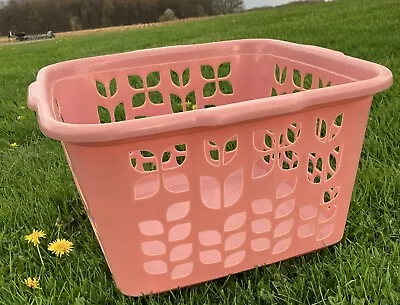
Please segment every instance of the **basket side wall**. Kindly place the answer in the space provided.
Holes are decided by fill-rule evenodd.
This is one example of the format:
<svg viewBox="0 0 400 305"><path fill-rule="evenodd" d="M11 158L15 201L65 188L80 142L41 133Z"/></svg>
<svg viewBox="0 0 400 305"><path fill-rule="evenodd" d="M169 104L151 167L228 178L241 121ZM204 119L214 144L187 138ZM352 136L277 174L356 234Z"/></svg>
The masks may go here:
<svg viewBox="0 0 400 305"><path fill-rule="evenodd" d="M355 178L371 101L369 97L354 101L344 101L333 106L255 122L194 132L188 131L178 135L168 134L163 137L103 146L89 146L64 143L73 173L113 275L120 289L128 295L157 292L193 284L303 254L338 242L342 237Z"/></svg>

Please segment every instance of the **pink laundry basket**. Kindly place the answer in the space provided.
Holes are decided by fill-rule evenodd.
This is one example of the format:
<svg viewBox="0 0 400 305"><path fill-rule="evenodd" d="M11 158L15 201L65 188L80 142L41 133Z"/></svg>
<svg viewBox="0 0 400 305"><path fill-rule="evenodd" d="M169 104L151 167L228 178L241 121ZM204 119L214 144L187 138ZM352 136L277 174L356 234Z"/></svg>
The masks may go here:
<svg viewBox="0 0 400 305"><path fill-rule="evenodd" d="M97 237L118 287L125 294L134 296L160 292L217 278L290 258L334 244L342 238L364 138L372 97L392 84L392 73L382 66L346 56L342 53L317 47L263 39L255 39L153 49L70 61L49 66L40 71L36 82L29 86L28 107L35 111L43 134L62 142L71 170Z"/></svg>

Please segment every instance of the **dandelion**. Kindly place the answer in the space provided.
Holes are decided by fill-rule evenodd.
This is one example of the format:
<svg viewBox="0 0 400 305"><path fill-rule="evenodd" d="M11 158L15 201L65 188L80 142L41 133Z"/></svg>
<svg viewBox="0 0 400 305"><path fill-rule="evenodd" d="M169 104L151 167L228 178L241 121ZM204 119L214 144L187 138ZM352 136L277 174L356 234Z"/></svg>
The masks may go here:
<svg viewBox="0 0 400 305"><path fill-rule="evenodd" d="M48 250L57 256L61 257L61 256L65 254L68 255L73 249L73 243L65 239L56 239L58 240L54 241L48 245Z"/></svg>
<svg viewBox="0 0 400 305"><path fill-rule="evenodd" d="M197 105L195 103L192 107L192 110L196 110L197 109Z"/></svg>
<svg viewBox="0 0 400 305"><path fill-rule="evenodd" d="M34 277L35 278L28 277L28 278L24 280L25 285L32 289L40 289L39 284L39 279Z"/></svg>
<svg viewBox="0 0 400 305"><path fill-rule="evenodd" d="M25 236L24 239L29 243L33 243L33 244L35 247L39 245L40 243L40 238L44 238L46 235L43 231L33 230L34 231L30 234Z"/></svg>
<svg viewBox="0 0 400 305"><path fill-rule="evenodd" d="M11 148L17 148L19 145L18 144L14 142L15 143L10 143L9 146Z"/></svg>
<svg viewBox="0 0 400 305"><path fill-rule="evenodd" d="M18 122L19 121L20 121L24 119L24 117L20 115L17 117Z"/></svg>

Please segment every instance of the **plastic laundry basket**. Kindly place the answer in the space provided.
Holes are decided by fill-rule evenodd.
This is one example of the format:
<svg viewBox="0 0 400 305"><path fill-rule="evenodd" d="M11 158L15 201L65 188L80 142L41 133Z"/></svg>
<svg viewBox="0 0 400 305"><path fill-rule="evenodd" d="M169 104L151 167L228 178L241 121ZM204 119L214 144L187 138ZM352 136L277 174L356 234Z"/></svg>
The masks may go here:
<svg viewBox="0 0 400 305"><path fill-rule="evenodd" d="M133 296L164 291L205 281L300 255L335 243L342 239L373 94L389 87L392 83L391 71L382 66L346 56L342 53L317 47L272 40L257 39L155 49L69 61L46 67L39 72L37 80L29 88L28 106L36 112L41 129L45 135L61 141L91 222L115 280L122 292Z"/></svg>

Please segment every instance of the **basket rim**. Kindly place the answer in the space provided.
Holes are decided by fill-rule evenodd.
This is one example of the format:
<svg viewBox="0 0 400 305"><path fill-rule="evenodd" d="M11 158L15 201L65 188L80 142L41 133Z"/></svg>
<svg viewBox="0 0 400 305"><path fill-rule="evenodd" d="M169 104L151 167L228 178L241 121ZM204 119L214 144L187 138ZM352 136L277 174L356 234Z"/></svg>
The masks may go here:
<svg viewBox="0 0 400 305"><path fill-rule="evenodd" d="M65 142L80 143L90 143L109 142L153 135L157 134L201 127L214 127L293 113L317 106L365 97L369 97L390 87L393 82L393 76L389 69L381 65L346 55L340 52L316 46L300 44L285 41L270 39L241 39L199 44L171 46L77 59L61 62L44 67L38 73L36 81L30 84L28 90L28 107L37 113L37 118L41 131L48 137ZM280 50L294 50L312 59L314 57L336 63L342 67L346 66L361 70L373 76L368 78L334 86L304 91L297 93L250 100L207 109L150 117L143 120L130 120L108 124L73 124L61 122L55 117L50 105L52 87L55 82L66 77L53 81L50 89L47 83L51 74L61 69L70 71L71 76L87 74L100 58L109 62L135 57L140 58L145 58L195 51L211 52L209 58L218 57L214 50L223 49L234 54L246 54L251 47L253 54L262 54L266 52L271 55Z"/></svg>

